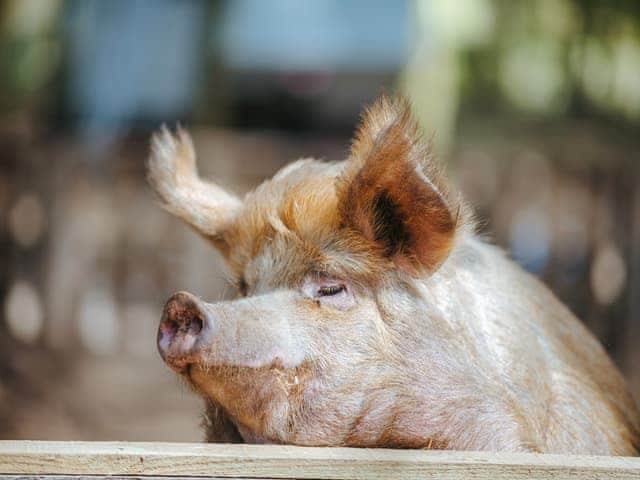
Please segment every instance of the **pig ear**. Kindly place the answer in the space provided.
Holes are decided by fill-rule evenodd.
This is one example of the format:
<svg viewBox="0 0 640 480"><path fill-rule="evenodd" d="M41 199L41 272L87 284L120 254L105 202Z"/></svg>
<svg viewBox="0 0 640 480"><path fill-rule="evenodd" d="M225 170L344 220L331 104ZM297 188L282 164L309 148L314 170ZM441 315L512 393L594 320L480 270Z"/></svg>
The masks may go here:
<svg viewBox="0 0 640 480"><path fill-rule="evenodd" d="M458 206L452 203L430 156L428 144L421 139L416 122L412 117L407 102L402 100L391 101L384 97L365 113L353 144L348 167L342 179L340 208L344 224L355 230L373 244L385 256L393 260L400 268L413 274L420 270L433 271L442 263L450 251L456 227Z"/></svg>
<svg viewBox="0 0 640 480"><path fill-rule="evenodd" d="M147 179L162 201L164 208L183 220L208 239L218 243L221 234L235 216L241 205L240 200L216 185L200 179L197 172L195 151L189 134L180 128L173 134L165 126L154 135L151 144L151 154L147 164Z"/></svg>

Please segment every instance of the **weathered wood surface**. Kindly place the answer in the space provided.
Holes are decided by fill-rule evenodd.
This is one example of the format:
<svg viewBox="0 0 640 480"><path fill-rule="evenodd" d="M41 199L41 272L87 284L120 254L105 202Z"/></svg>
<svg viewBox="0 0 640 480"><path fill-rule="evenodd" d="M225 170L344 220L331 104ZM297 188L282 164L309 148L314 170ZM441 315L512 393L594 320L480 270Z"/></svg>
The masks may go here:
<svg viewBox="0 0 640 480"><path fill-rule="evenodd" d="M438 451L332 448L316 448L285 446L167 443L83 442L0 441L0 479L31 478L68 478L91 475L99 477L110 476L118 478L162 477L257 478L343 479L366 478L385 480L396 478L485 479L510 479L529 478L552 479L594 479L599 478L640 479L640 458L620 457L602 457Z"/></svg>

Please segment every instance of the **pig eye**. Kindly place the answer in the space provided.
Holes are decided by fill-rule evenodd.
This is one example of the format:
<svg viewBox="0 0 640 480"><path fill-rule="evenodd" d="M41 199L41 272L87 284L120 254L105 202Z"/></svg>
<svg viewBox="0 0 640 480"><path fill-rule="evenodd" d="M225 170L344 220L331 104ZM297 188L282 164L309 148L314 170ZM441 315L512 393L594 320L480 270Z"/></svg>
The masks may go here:
<svg viewBox="0 0 640 480"><path fill-rule="evenodd" d="M317 296L321 297L324 296L331 296L336 295L346 290L346 287L343 285L332 285L328 286L324 286L319 288L317 294Z"/></svg>
<svg viewBox="0 0 640 480"><path fill-rule="evenodd" d="M305 278L301 289L303 294L308 298L314 301L319 306L326 306L340 310L347 310L356 304L356 298L348 282L343 279L335 278L319 273L312 272Z"/></svg>

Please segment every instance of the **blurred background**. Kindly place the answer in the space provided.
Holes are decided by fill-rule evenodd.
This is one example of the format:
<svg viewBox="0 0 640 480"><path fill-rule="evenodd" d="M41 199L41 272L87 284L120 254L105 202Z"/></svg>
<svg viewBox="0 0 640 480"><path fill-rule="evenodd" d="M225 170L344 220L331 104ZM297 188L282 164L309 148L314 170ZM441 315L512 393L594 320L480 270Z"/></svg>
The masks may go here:
<svg viewBox="0 0 640 480"><path fill-rule="evenodd" d="M299 156L344 159L361 108L382 92L402 92L412 100L418 117L455 182L477 208L483 231L530 271L542 278L601 340L629 380L637 400L640 393L640 2L593 0L360 0L184 1L162 0L0 0L0 438L104 440L200 440L200 403L162 363L155 349L155 332L164 300L174 291L185 289L215 301L230 293L218 255L200 238L160 209L143 179L150 133L162 123L185 125L193 131L202 172L241 194Z"/></svg>

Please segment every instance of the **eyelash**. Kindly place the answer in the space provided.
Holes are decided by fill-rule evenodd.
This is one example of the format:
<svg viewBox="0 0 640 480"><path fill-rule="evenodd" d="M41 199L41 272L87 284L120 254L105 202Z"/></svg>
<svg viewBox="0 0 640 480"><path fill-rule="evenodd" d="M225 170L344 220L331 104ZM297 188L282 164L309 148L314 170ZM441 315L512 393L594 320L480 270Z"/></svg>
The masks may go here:
<svg viewBox="0 0 640 480"><path fill-rule="evenodd" d="M318 296L332 296L342 292L347 288L343 285L332 285L327 287L322 287L318 289Z"/></svg>
<svg viewBox="0 0 640 480"><path fill-rule="evenodd" d="M318 290L318 296L322 297L329 296L333 296L338 294L346 290L345 285L333 285L325 287L320 287ZM240 279L240 280L236 282L236 287L239 292L242 296L246 296L248 287L246 282L244 279Z"/></svg>

